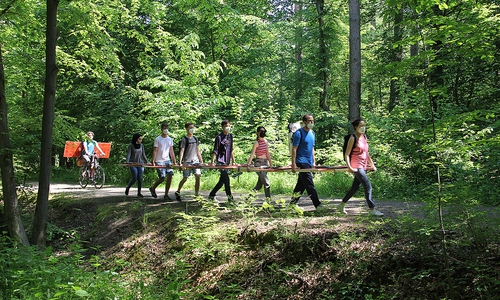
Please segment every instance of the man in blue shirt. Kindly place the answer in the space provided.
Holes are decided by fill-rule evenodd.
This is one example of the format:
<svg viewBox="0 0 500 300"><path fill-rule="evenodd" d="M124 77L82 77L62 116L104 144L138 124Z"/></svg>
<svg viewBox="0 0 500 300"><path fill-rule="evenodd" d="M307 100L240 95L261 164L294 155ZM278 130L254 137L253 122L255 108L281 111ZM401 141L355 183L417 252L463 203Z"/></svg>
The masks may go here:
<svg viewBox="0 0 500 300"><path fill-rule="evenodd" d="M302 121L304 125L294 133L293 137L292 162L292 172L295 173L297 168L302 169L308 169L316 165L314 150L315 142L315 134L312 129L314 126L314 118L310 113L303 116ZM299 172L298 180L293 192L293 196L291 204L296 204L304 191L306 189L316 209L321 203L314 185L312 174L311 172Z"/></svg>

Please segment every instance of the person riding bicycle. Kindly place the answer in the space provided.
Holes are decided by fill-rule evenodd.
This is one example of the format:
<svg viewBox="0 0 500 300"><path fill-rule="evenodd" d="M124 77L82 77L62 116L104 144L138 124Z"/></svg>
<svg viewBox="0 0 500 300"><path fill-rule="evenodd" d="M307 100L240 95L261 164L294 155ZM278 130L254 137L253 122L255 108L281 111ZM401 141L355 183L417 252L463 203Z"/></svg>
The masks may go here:
<svg viewBox="0 0 500 300"><path fill-rule="evenodd" d="M84 170L86 170L94 159L95 153L96 155L95 149L99 150L101 155L105 154L103 150L99 147L98 143L93 139L94 135L93 131L89 131L88 133L87 131L87 136L86 141L82 142L83 146L82 155L85 161L84 166Z"/></svg>

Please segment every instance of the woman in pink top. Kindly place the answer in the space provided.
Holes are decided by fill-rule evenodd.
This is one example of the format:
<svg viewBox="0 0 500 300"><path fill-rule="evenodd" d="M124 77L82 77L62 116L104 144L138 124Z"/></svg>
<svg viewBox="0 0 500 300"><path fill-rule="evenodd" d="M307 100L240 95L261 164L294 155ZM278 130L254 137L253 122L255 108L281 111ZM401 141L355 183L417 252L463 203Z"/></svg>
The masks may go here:
<svg viewBox="0 0 500 300"><path fill-rule="evenodd" d="M375 171L376 168L369 154L369 148L365 133L366 129L365 122L361 119L357 119L351 123L355 130L355 137L351 136L348 142L345 154L345 161L347 162L348 170L354 174L354 180L352 186L345 196L344 196L340 205L340 211L346 215L345 205L348 201L358 190L361 184L363 185L365 197L371 214L377 216L383 216L383 214L375 208L375 204L372 198L372 187L369 179L366 173L367 167Z"/></svg>
<svg viewBox="0 0 500 300"><path fill-rule="evenodd" d="M248 161L248 165L249 167L255 155L255 160L254 167L267 166L272 167L272 162L269 151L268 146L268 141L264 138L266 135L266 130L263 126L259 126L256 132L257 136L257 140L254 144L250 157ZM266 172L260 171L262 172L257 172L258 180L253 190L258 192L264 185L264 190L266 198L270 198L270 183Z"/></svg>

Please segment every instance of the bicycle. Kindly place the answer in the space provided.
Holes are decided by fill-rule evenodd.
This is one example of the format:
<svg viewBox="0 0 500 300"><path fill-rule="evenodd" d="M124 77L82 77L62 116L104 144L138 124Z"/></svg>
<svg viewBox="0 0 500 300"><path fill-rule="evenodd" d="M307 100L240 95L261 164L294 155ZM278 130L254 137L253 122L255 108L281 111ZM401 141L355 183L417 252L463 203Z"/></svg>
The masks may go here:
<svg viewBox="0 0 500 300"><path fill-rule="evenodd" d="M105 174L104 169L100 165L98 161L98 155L91 156L91 161L87 164L83 166L79 169L79 182L81 187L84 188L90 183L94 185L96 189L102 188L105 182Z"/></svg>

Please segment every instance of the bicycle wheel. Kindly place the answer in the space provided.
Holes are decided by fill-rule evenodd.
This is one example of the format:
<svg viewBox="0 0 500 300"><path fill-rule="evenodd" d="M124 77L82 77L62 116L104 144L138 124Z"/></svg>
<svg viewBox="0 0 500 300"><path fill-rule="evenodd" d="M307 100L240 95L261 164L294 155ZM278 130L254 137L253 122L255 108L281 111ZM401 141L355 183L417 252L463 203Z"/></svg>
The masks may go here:
<svg viewBox="0 0 500 300"><path fill-rule="evenodd" d="M102 188L105 182L105 174L104 170L101 166L97 166L94 171L93 179L94 181L95 188L98 189Z"/></svg>
<svg viewBox="0 0 500 300"><path fill-rule="evenodd" d="M88 184L89 180L88 173L85 167L81 167L79 170L79 183L82 188L85 188Z"/></svg>

